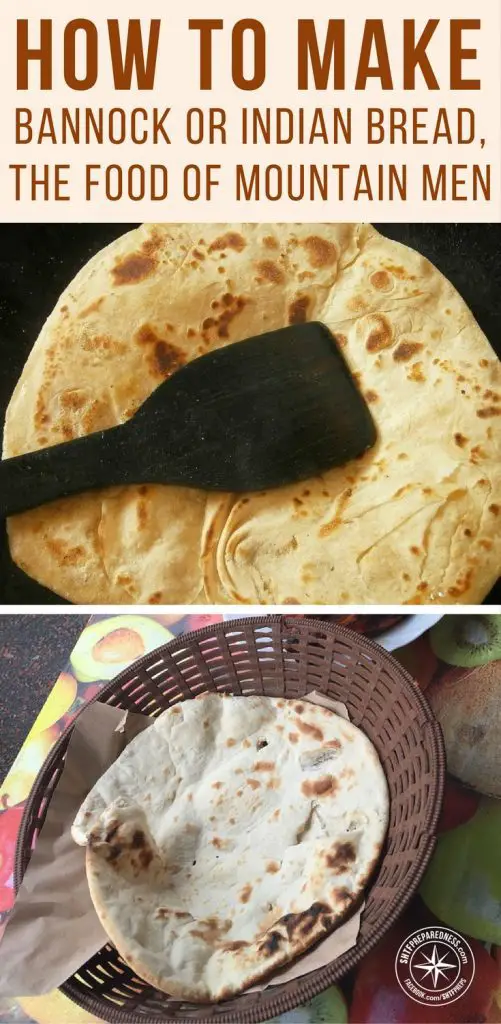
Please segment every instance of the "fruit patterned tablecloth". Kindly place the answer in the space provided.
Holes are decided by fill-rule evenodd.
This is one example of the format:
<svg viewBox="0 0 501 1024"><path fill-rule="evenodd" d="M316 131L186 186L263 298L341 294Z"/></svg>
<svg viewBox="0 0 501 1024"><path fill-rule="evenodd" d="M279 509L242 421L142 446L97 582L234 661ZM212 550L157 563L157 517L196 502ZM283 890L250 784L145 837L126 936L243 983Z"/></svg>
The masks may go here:
<svg viewBox="0 0 501 1024"><path fill-rule="evenodd" d="M314 1001L280 1018L282 1022L341 1024L424 1024L432 1022L501 1024L501 615L446 616L428 632L394 654L426 692L441 723L445 738L449 770L437 847L420 889L403 916L354 972ZM77 642L69 662L60 675L0 790L0 938L14 901L13 868L16 840L26 798L48 752L83 704L129 663L180 633L220 621L222 615L127 615L93 616ZM475 959L475 975L466 992L442 1005L423 1005L408 997L397 981L394 962L400 946L412 932L442 923L466 938ZM0 1000L0 1021L7 1023L33 1021L46 1024L73 1024L98 1020L69 1001L63 994L56 990L48 995ZM443 985L440 965L429 974L437 979L437 992Z"/></svg>

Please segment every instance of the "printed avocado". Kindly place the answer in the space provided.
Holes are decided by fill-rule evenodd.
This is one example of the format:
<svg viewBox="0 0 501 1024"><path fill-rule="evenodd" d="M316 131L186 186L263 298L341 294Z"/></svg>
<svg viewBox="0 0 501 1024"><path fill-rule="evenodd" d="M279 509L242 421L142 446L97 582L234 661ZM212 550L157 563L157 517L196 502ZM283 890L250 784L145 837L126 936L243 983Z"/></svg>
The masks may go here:
<svg viewBox="0 0 501 1024"><path fill-rule="evenodd" d="M134 661L172 639L172 634L163 626L154 620L144 616L121 615L99 621L87 627L79 638L71 656L71 664L76 678L81 682L92 682L112 679L121 671Z"/></svg>

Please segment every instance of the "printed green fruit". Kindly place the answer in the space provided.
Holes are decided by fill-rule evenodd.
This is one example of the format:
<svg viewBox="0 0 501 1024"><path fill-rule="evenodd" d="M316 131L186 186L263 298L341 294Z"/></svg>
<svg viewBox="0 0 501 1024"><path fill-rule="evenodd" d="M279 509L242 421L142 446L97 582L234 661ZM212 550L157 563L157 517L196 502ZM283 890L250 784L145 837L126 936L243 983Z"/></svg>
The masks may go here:
<svg viewBox="0 0 501 1024"><path fill-rule="evenodd" d="M484 799L476 814L467 822L440 837L434 854L421 886L420 893L427 906L435 916L453 929L488 943L501 945L501 862L500 847L501 825L501 804L497 801Z"/></svg>

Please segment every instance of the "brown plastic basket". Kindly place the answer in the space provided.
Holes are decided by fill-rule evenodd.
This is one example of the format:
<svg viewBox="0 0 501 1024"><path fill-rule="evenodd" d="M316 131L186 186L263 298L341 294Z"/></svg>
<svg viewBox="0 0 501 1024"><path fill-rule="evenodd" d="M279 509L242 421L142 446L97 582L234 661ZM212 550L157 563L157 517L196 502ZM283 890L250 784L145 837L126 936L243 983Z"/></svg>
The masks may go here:
<svg viewBox="0 0 501 1024"><path fill-rule="evenodd" d="M102 702L148 715L157 714L178 699L189 699L208 689L242 695L257 694L298 698L315 689L345 703L353 723L361 727L375 745L386 773L390 792L390 824L380 866L367 892L357 945L334 962L299 979L236 997L222 1003L201 1006L173 1000L137 977L111 945L107 945L61 986L61 991L80 1006L101 1019L119 1024L150 1024L155 1021L242 1022L264 1021L306 1002L338 980L364 957L401 913L417 887L434 848L436 824L441 804L445 771L445 757L440 729L425 698L409 675L381 647L362 636L330 623L285 616L274 615L220 623L179 637L136 662L107 685L98 696ZM48 757L36 781L25 810L16 850L15 887L19 887L62 769L71 730L70 726Z"/></svg>

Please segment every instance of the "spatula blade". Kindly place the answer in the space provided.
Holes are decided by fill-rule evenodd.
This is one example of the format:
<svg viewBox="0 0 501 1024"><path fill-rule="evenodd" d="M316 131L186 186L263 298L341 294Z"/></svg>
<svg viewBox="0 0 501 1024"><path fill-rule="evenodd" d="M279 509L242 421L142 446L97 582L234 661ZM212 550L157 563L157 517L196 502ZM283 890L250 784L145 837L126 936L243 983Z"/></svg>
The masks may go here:
<svg viewBox="0 0 501 1024"><path fill-rule="evenodd" d="M330 331L321 323L309 323L279 330L214 351L185 366L153 393L133 419L137 462L142 458L145 471L141 477L160 482L178 482L203 489L241 492L273 488L313 477L363 454L375 443L377 434L372 416Z"/></svg>

